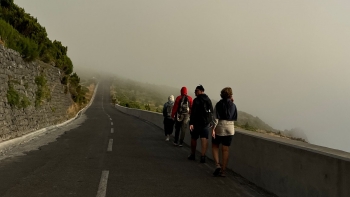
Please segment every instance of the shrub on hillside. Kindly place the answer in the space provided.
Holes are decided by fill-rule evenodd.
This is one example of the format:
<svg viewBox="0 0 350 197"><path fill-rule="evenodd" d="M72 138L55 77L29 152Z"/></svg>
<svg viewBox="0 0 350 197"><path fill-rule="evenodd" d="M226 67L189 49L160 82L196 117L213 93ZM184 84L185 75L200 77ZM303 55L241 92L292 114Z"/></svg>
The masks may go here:
<svg viewBox="0 0 350 197"><path fill-rule="evenodd" d="M7 47L19 52L23 57L26 61L31 61L37 58L38 56L38 45L33 41L23 36L16 30L10 25L5 22L4 20L0 19L0 34L1 38L5 43Z"/></svg>
<svg viewBox="0 0 350 197"><path fill-rule="evenodd" d="M17 92L14 87L10 82L9 84L9 88L7 92L7 100L11 107L21 108L25 108L29 106L31 104L28 98L28 97Z"/></svg>
<svg viewBox="0 0 350 197"><path fill-rule="evenodd" d="M49 87L47 85L47 81L44 75L42 74L35 78L35 82L37 86L36 96L35 105L37 107L41 105L44 101L49 101L51 99L51 95Z"/></svg>

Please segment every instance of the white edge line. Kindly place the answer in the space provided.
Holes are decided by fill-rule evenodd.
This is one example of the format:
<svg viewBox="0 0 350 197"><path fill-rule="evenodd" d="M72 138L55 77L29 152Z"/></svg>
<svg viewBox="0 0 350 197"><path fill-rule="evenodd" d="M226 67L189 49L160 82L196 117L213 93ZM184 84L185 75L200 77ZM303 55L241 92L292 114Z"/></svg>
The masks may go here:
<svg viewBox="0 0 350 197"><path fill-rule="evenodd" d="M96 197L104 197L106 196L107 186L108 179L109 173L109 171L102 171L101 177L100 181L99 186Z"/></svg>
<svg viewBox="0 0 350 197"><path fill-rule="evenodd" d="M111 129L111 133L114 133L114 129L112 127Z"/></svg>

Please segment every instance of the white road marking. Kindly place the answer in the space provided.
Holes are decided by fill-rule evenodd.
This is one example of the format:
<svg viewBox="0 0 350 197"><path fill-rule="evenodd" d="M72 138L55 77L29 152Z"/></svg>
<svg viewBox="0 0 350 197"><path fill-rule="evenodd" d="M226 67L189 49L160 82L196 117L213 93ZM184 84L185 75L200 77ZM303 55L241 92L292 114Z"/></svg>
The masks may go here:
<svg viewBox="0 0 350 197"><path fill-rule="evenodd" d="M111 117L110 120L112 120Z"/></svg>
<svg viewBox="0 0 350 197"><path fill-rule="evenodd" d="M111 122L111 125L113 125L113 122Z"/></svg>
<svg viewBox="0 0 350 197"><path fill-rule="evenodd" d="M107 151L111 152L112 151L113 139L110 139L109 142Z"/></svg>
<svg viewBox="0 0 350 197"><path fill-rule="evenodd" d="M114 128L111 128L111 133L114 133Z"/></svg>
<svg viewBox="0 0 350 197"><path fill-rule="evenodd" d="M109 173L109 171L102 171L101 177L98 190L97 192L97 196L95 197L104 197L106 196L107 186L108 179Z"/></svg>

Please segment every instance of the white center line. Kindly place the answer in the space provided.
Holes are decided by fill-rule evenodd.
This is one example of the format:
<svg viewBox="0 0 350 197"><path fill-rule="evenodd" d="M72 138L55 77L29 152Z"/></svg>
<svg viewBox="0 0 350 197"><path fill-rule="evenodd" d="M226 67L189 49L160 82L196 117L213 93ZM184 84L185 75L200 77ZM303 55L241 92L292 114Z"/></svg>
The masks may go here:
<svg viewBox="0 0 350 197"><path fill-rule="evenodd" d="M111 133L114 133L114 128L111 128Z"/></svg>
<svg viewBox="0 0 350 197"><path fill-rule="evenodd" d="M97 196L95 197L105 197L106 195L107 188L107 184L109 173L109 171L102 171L101 177L98 190L97 192Z"/></svg>
<svg viewBox="0 0 350 197"><path fill-rule="evenodd" d="M111 122L111 125L113 125L113 122Z"/></svg>
<svg viewBox="0 0 350 197"><path fill-rule="evenodd" d="M112 151L113 139L110 139L109 142L107 151L111 152Z"/></svg>

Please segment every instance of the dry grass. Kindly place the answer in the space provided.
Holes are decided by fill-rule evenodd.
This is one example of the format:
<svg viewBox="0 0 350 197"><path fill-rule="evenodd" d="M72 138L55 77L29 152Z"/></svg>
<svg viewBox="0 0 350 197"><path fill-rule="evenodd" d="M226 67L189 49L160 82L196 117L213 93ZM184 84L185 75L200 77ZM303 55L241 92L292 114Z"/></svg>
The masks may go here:
<svg viewBox="0 0 350 197"><path fill-rule="evenodd" d="M91 84L88 86L89 92L85 93L87 94L85 95L87 100L90 101L94 93L95 88L95 84Z"/></svg>
<svg viewBox="0 0 350 197"><path fill-rule="evenodd" d="M75 117L77 113L87 105L90 101L94 93L95 88L95 84L91 84L87 87L89 90L86 94L85 96L87 100L87 103L85 104L80 105L76 103L74 103L68 108L67 113L69 119Z"/></svg>
<svg viewBox="0 0 350 197"><path fill-rule="evenodd" d="M75 115L79 112L81 108L77 103L74 103L68 108L67 112L68 116L69 119L75 117Z"/></svg>

